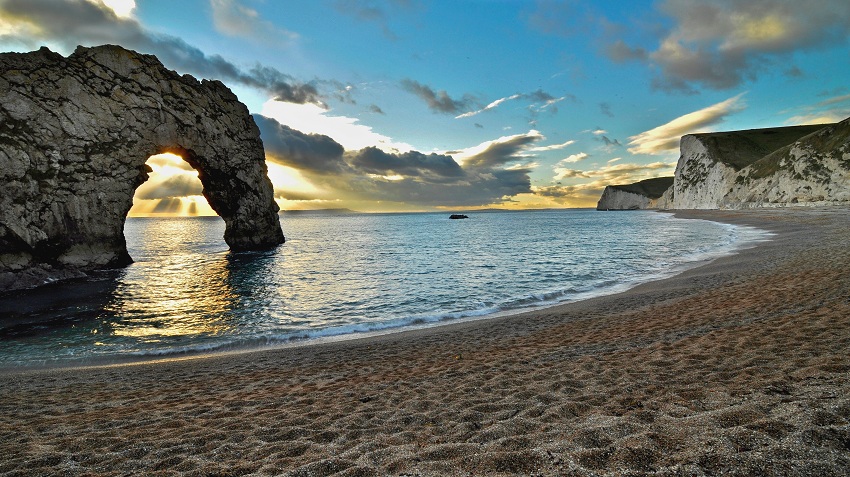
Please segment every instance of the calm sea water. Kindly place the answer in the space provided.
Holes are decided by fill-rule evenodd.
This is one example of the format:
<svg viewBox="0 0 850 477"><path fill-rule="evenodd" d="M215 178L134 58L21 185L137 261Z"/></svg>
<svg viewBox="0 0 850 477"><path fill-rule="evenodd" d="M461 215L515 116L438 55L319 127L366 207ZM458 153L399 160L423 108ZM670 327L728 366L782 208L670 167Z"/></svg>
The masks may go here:
<svg viewBox="0 0 850 477"><path fill-rule="evenodd" d="M704 221L676 219L669 215L653 212L606 213L589 210L553 210L547 211L471 213L468 220L448 220L448 213L323 215L319 214L285 215L282 221L288 243L269 252L230 253L222 238L225 224L218 218L129 218L124 231L134 263L125 269L103 272L90 279L0 297L0 366L51 364L127 356L166 355L277 344L411 326L419 326L555 304L623 290L635 284L673 274L683 268L730 252L742 244L765 237L760 231Z"/></svg>

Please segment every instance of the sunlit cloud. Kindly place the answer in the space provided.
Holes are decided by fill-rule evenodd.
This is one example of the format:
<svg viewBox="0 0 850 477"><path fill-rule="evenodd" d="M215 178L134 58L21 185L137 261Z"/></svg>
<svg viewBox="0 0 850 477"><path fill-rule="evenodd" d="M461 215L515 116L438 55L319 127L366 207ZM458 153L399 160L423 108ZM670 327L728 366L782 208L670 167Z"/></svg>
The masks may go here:
<svg viewBox="0 0 850 477"><path fill-rule="evenodd" d="M454 118L459 119L469 117L477 115L488 110L494 109L504 102L516 99L521 97L523 95L515 94L510 96L498 99L490 103L482 109L461 114Z"/></svg>
<svg viewBox="0 0 850 477"><path fill-rule="evenodd" d="M151 156L146 163L151 169L148 180L139 186L134 194L133 205L128 214L132 217L147 216L212 216L217 215L202 194L202 186L197 172L179 156L167 153Z"/></svg>
<svg viewBox="0 0 850 477"><path fill-rule="evenodd" d="M135 0L92 0L96 3L100 3L111 9L118 17L127 18L131 16L133 11L136 7Z"/></svg>
<svg viewBox="0 0 850 477"><path fill-rule="evenodd" d="M582 152L568 156L561 160L552 168L555 173L554 180L558 181L570 176L574 172L566 165L578 163L590 156L587 153Z"/></svg>
<svg viewBox="0 0 850 477"><path fill-rule="evenodd" d="M544 146L538 146L527 149L532 152L543 152L563 149L575 143L575 140L569 140L563 143Z"/></svg>
<svg viewBox="0 0 850 477"><path fill-rule="evenodd" d="M359 123L359 119L343 116L332 115L330 111L313 104L297 104L270 100L263 104L260 114L299 131L310 134L319 134L331 137L347 150L357 150L367 147L372 146L389 151L408 151L414 149L410 144L395 141L391 138L376 132L369 126Z"/></svg>
<svg viewBox="0 0 850 477"><path fill-rule="evenodd" d="M783 0L726 0L722 2L707 2L696 0L667 0L659 4L660 11L671 18L673 27L665 33L654 51L626 44L622 39L612 39L606 49L609 58L618 62L633 60L646 61L660 72L654 79L654 87L670 91L697 93L695 86L704 86L714 89L728 89L780 68L799 74L801 70L791 63L792 54L840 44L850 38L850 11L845 0L822 0L815 2L799 2Z"/></svg>
<svg viewBox="0 0 850 477"><path fill-rule="evenodd" d="M538 130L531 130L526 133L501 137L497 139L485 142L459 151L455 151L450 154L464 165L470 161L482 161L482 158L490 156L504 160L507 158L513 160L518 160L531 157L530 152L532 152L530 145L545 138Z"/></svg>
<svg viewBox="0 0 850 477"><path fill-rule="evenodd" d="M745 108L741 93L724 101L694 112L686 114L662 125L629 138L628 151L633 154L645 154L656 155L678 150L680 138L684 135L707 131L709 126L714 126L721 122L729 115L740 111Z"/></svg>
<svg viewBox="0 0 850 477"><path fill-rule="evenodd" d="M812 105L802 107L797 109L793 115L784 122L789 125L818 124L828 124L841 121L850 117L850 93L831 97Z"/></svg>
<svg viewBox="0 0 850 477"><path fill-rule="evenodd" d="M298 131L266 116L254 115L261 132L271 175L276 173L271 166L281 166L288 176L310 184L310 189L292 189L272 178L280 206L315 208L316 202L297 204L290 201L309 201L338 200L353 207L360 206L371 210L377 207L387 210L427 210L439 207L477 206L507 202L514 195L530 192L531 180L529 174L537 164L526 159L531 156L524 150L544 137L537 132L500 138L465 150L439 154L414 151L385 150L372 146L349 151L327 135ZM463 163L455 160L453 154L465 154Z"/></svg>

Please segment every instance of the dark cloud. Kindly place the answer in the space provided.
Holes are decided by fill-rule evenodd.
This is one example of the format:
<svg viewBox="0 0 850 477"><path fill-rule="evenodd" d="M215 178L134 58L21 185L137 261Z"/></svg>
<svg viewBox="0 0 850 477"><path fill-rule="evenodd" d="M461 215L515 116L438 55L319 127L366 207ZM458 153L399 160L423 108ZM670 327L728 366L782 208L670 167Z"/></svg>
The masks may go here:
<svg viewBox="0 0 850 477"><path fill-rule="evenodd" d="M481 129L482 129L485 127L479 123L474 123L474 127Z"/></svg>
<svg viewBox="0 0 850 477"><path fill-rule="evenodd" d="M401 83L404 89L414 94L426 102L427 106L433 111L442 113L455 114L467 111L471 109L476 109L478 105L474 98L470 95L465 95L460 99L454 99L449 96L447 92L443 90L437 91L428 86L411 79L404 79Z"/></svg>
<svg viewBox="0 0 850 477"><path fill-rule="evenodd" d="M3 40L14 40L34 49L47 41L60 44L71 51L76 45L92 46L110 43L157 56L167 67L203 77L229 81L264 90L280 100L289 102L323 104L315 85L297 81L292 77L273 68L259 65L245 71L218 55L208 55L178 37L148 32L133 18L118 18L113 11L104 6L84 0L5 0L0 3L0 16L17 19L21 24L38 25L38 30L17 36L4 34Z"/></svg>
<svg viewBox="0 0 850 477"><path fill-rule="evenodd" d="M370 111L377 114L385 115L385 112L378 106L374 104L371 104L369 108Z"/></svg>
<svg viewBox="0 0 850 477"><path fill-rule="evenodd" d="M306 134L281 124L273 119L254 114L254 119L260 130L267 157L273 161L294 168L319 173L341 173L349 171L349 167L343 159L344 147L328 136L316 134Z"/></svg>
<svg viewBox="0 0 850 477"><path fill-rule="evenodd" d="M605 47L605 53L609 59L618 63L622 63L633 60L648 60L649 54L644 48L628 46L624 41L620 39L613 42Z"/></svg>
<svg viewBox="0 0 850 477"><path fill-rule="evenodd" d="M604 143L606 147L622 147L622 145L617 139L613 139L613 140L604 135L601 136L596 138L595 139Z"/></svg>
<svg viewBox="0 0 850 477"><path fill-rule="evenodd" d="M390 153L371 146L357 151L344 151L342 146L327 136L300 132L263 116L255 115L255 121L260 129L268 160L294 168L321 193L306 193L276 190L277 197L293 200L334 200L395 202L419 206L468 206L498 203L513 195L531 192L530 167L503 168L508 163L523 159L523 149L543 137L535 132L500 139L492 142L481 152L467 159L462 166L448 154L427 154L415 151Z"/></svg>
<svg viewBox="0 0 850 477"><path fill-rule="evenodd" d="M375 147L369 147L347 154L348 163L355 169L368 173L386 175L396 174L411 177L433 176L440 177L457 178L465 175L464 171L451 156L434 154L425 154L415 151L396 154L388 153Z"/></svg>
<svg viewBox="0 0 850 477"><path fill-rule="evenodd" d="M611 107L609 103L605 102L601 102L603 103L599 103L600 111L605 115L612 118L615 116L611 110Z"/></svg>

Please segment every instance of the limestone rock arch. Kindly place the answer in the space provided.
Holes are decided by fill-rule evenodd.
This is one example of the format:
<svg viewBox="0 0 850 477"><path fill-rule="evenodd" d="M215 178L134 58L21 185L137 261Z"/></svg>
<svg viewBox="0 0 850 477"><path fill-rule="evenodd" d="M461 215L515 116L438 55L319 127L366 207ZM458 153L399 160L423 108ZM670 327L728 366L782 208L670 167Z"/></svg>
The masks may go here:
<svg viewBox="0 0 850 477"><path fill-rule="evenodd" d="M218 81L201 80L166 69L154 56L140 54L118 46L106 45L92 48L80 47L66 58L45 48L31 53L0 53L0 254L0 289L32 285L31 281L105 267L123 266L130 262L122 229L137 187L148 178L147 158L156 153L177 153L198 171L206 199L226 223L225 240L233 251L269 248L284 242L259 131L247 109L228 88Z"/></svg>

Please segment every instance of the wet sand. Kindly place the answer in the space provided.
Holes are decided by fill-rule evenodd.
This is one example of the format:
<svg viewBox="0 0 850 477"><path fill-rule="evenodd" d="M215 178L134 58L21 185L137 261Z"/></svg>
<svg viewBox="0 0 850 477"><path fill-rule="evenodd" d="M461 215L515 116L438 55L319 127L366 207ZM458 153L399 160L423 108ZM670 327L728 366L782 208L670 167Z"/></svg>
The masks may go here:
<svg viewBox="0 0 850 477"><path fill-rule="evenodd" d="M17 371L0 373L0 475L685 475L850 475L850 209L832 208L679 213L684 216L751 225L774 231L774 239L667 280L642 285L627 292L520 315L351 341L277 350L95 368Z"/></svg>

